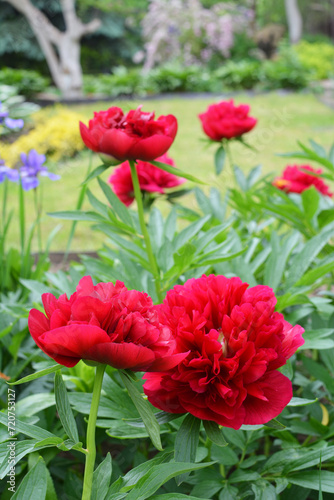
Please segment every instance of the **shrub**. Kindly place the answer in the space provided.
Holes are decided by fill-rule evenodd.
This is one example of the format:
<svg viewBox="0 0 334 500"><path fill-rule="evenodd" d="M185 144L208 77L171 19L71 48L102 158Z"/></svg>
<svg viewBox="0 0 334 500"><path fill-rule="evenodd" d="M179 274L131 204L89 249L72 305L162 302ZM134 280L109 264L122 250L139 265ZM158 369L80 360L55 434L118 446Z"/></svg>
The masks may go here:
<svg viewBox="0 0 334 500"><path fill-rule="evenodd" d="M304 68L310 71L312 78L316 80L326 79L334 75L334 45L327 42L323 42L311 43L304 40L301 41L294 47L299 60Z"/></svg>
<svg viewBox="0 0 334 500"><path fill-rule="evenodd" d="M8 166L15 166L19 160L21 152L29 151L32 144L39 154L47 154L52 160L57 161L64 157L72 157L79 151L84 148L79 131L78 122L86 119L83 116L58 105L54 110L45 109L40 111L34 115L35 127L28 133L19 137L13 144L5 144L1 145L1 156Z"/></svg>
<svg viewBox="0 0 334 500"><path fill-rule="evenodd" d="M234 89L251 89L258 83L259 79L260 61L253 61L243 60L238 62L230 61L215 71L215 76L220 79L224 87L230 87Z"/></svg>
<svg viewBox="0 0 334 500"><path fill-rule="evenodd" d="M16 69L5 67L0 70L0 84L3 84L16 87L18 93L28 98L30 98L36 94L40 92L45 91L50 84L50 79L40 75L37 71L29 70Z"/></svg>
<svg viewBox="0 0 334 500"><path fill-rule="evenodd" d="M280 88L293 89L297 90L307 87L310 79L309 70L305 68L294 51L290 46L283 44L280 49L278 57L273 60L264 61L262 66L260 79L264 87L271 90Z"/></svg>

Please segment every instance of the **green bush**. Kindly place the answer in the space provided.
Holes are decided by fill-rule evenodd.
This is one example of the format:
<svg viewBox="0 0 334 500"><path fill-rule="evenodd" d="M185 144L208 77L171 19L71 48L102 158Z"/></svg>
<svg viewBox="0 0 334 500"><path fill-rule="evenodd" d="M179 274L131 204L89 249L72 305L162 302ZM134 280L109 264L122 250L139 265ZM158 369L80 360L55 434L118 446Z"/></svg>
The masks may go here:
<svg viewBox="0 0 334 500"><path fill-rule="evenodd" d="M40 75L37 71L16 69L5 67L0 70L0 84L5 85L11 86L15 86L18 93L28 98L30 98L36 94L45 91L50 84L50 79Z"/></svg>
<svg viewBox="0 0 334 500"><path fill-rule="evenodd" d="M298 90L307 87L310 79L310 71L302 64L297 55L291 47L285 44L281 46L277 59L264 61L261 67L260 79L263 87L266 89L270 90L282 88L287 89Z"/></svg>
<svg viewBox="0 0 334 500"><path fill-rule="evenodd" d="M238 62L230 61L225 64L220 68L215 71L215 77L221 80L222 86L225 87L235 89L250 89L254 87L259 81L260 61L253 61L243 60Z"/></svg>
<svg viewBox="0 0 334 500"><path fill-rule="evenodd" d="M334 75L334 45L327 42L319 42L313 43L303 40L298 43L294 48L297 54L299 60L303 67L310 71L311 77L315 80L319 80L328 78Z"/></svg>

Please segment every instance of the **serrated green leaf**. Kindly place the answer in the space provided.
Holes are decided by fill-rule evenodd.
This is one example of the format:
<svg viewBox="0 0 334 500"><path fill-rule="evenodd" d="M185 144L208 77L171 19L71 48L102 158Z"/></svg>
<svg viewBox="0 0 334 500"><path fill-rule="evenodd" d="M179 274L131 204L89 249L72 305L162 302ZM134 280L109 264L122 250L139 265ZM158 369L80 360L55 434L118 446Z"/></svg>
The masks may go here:
<svg viewBox="0 0 334 500"><path fill-rule="evenodd" d="M13 382L8 382L8 385L17 385L35 380L48 374L50 374L62 369L62 365L57 364L47 368L34 373L34 374L29 375L17 381Z"/></svg>
<svg viewBox="0 0 334 500"><path fill-rule="evenodd" d="M160 428L158 423L154 416L153 410L151 408L147 400L144 399L125 371L119 371L120 375L125 386L144 423L148 433L151 439L153 444L158 450L162 450L160 435Z"/></svg>
<svg viewBox="0 0 334 500"><path fill-rule="evenodd" d="M42 458L35 465L28 473L23 479L19 486L17 490L11 498L14 500L44 500L46 496L47 486L47 473L45 464Z"/></svg>
<svg viewBox="0 0 334 500"><path fill-rule="evenodd" d="M218 446L223 447L228 445L222 433L221 429L216 422L209 421L203 420L204 428L208 437L212 442Z"/></svg>
<svg viewBox="0 0 334 500"><path fill-rule="evenodd" d="M79 442L79 437L76 423L73 414L71 406L69 401L65 384L61 374L58 370L55 375L55 395L56 405L60 420L66 433L71 440L75 443Z"/></svg>
<svg viewBox="0 0 334 500"><path fill-rule="evenodd" d="M108 491L112 473L112 460L109 452L106 457L103 461L95 470L93 474L92 490L91 495L91 500L104 500L106 496Z"/></svg>

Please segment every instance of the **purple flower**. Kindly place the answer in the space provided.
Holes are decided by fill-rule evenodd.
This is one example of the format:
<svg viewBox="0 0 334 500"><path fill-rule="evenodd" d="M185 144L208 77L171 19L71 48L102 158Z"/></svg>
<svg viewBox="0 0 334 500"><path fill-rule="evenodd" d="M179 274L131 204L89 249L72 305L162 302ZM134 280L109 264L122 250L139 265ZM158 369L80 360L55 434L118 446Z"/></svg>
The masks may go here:
<svg viewBox="0 0 334 500"><path fill-rule="evenodd" d="M6 178L11 181L13 182L17 182L19 178L19 172L6 166L5 165L3 160L0 160L0 183L4 182Z"/></svg>
<svg viewBox="0 0 334 500"><path fill-rule="evenodd" d="M25 153L21 153L21 160L23 164L20 169L20 173L22 185L23 189L27 191L31 189L35 188L39 185L39 181L38 176L45 176L52 180L59 180L61 176L48 172L47 167L43 165L46 159L45 155L39 155L36 150L32 149L28 154Z"/></svg>
<svg viewBox="0 0 334 500"><path fill-rule="evenodd" d="M4 119L4 123L7 128L10 129L19 129L23 128L24 124L24 123L23 119L13 119L9 117L5 117Z"/></svg>

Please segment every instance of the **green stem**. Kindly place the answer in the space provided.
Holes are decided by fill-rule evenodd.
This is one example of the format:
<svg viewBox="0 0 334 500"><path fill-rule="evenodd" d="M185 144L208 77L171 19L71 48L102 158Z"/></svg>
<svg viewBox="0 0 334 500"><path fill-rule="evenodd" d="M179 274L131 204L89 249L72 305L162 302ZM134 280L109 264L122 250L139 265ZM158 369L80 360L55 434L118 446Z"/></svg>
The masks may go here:
<svg viewBox="0 0 334 500"><path fill-rule="evenodd" d="M20 177L19 192L19 210L20 232L20 236L21 250L22 262L23 260L24 255L25 239L25 220L24 199L24 192L21 179Z"/></svg>
<svg viewBox="0 0 334 500"><path fill-rule="evenodd" d="M88 423L86 444L87 450L85 468L82 500L90 500L91 498L93 474L94 470L96 455L95 433L96 427L96 422L104 373L106 365L98 365L96 369L90 413Z"/></svg>
<svg viewBox="0 0 334 500"><path fill-rule="evenodd" d="M135 196L137 204L139 220L141 228L142 233L144 237L146 248L147 255L149 260L154 278L156 291L159 302L163 302L163 298L161 290L160 281L159 271L157 265L153 252L149 235L145 222L142 195L140 188L139 181L135 164L134 160L129 160L134 191Z"/></svg>
<svg viewBox="0 0 334 500"><path fill-rule="evenodd" d="M230 141L227 139L225 139L224 148L226 152L232 175L234 178L233 160L230 147Z"/></svg>
<svg viewBox="0 0 334 500"><path fill-rule="evenodd" d="M40 255L42 252L42 242L41 221L41 206L38 200L38 195L37 188L35 188L34 191L34 199L36 218L37 227L38 247L38 251Z"/></svg>
<svg viewBox="0 0 334 500"><path fill-rule="evenodd" d="M64 257L64 263L67 260L71 245L74 235L76 226L78 221L74 221L72 224L70 234L68 240ZM87 183L85 183L82 187L79 196L76 207L76 210L81 210L87 189ZM88 167L85 179L87 178L92 168L93 153L91 150L90 154Z"/></svg>

